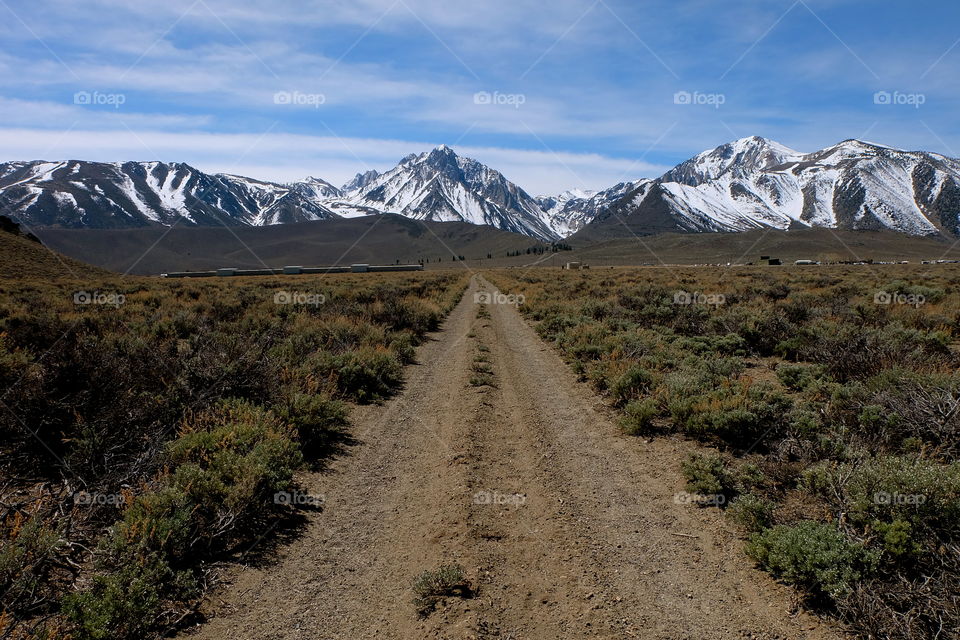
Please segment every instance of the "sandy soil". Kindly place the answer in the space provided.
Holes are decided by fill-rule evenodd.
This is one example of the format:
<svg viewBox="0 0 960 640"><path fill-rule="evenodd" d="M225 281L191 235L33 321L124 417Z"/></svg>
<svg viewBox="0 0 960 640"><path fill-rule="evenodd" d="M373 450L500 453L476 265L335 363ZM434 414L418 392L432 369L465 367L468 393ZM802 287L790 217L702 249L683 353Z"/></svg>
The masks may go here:
<svg viewBox="0 0 960 640"><path fill-rule="evenodd" d="M325 496L324 510L307 512L303 534L281 549L278 558L259 567L234 567L206 605L208 622L181 635L214 640L418 638L530 639L589 638L813 640L842 637L835 628L796 608L790 591L751 566L733 529L715 509L702 509L675 498L684 489L678 463L695 445L662 438L649 442L621 435L606 407L535 334L513 306L490 304L490 319L478 319L474 292L495 290L478 277L439 333L421 347L403 392L381 406L361 407L353 413L355 445L325 471L304 478L309 493ZM446 564L462 564L476 592L472 599L449 598L424 618L416 614L411 586L417 573ZM488 345L495 386L470 386L471 366L479 344Z"/></svg>

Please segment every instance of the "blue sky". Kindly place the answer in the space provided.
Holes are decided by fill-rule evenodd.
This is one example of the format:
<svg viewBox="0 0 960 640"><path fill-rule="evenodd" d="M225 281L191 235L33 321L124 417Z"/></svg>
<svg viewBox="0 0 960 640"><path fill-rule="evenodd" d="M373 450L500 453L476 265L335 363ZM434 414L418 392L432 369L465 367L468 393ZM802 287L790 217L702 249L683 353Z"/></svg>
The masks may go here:
<svg viewBox="0 0 960 640"><path fill-rule="evenodd" d="M650 177L700 151L739 137L761 134L801 151L812 151L850 137L902 147L960 156L960 82L960 3L937 0L652 0L487 0L469 3L446 0L349 0L249 2L245 0L0 0L0 159L166 160L187 162L202 169L287 181L313 174L340 185L359 170L391 168L403 155L445 143L498 169L533 194L554 193L569 188L602 188L623 180Z"/></svg>

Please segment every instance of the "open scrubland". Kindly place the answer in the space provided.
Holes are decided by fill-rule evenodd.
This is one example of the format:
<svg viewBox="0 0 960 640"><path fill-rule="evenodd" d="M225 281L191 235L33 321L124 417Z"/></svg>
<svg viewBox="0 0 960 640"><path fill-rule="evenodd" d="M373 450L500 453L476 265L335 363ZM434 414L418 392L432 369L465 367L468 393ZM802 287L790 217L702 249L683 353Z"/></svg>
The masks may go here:
<svg viewBox="0 0 960 640"><path fill-rule="evenodd" d="M688 486L674 499L704 511L720 508L740 529L748 556L778 579L795 586L810 608L836 616L863 638L956 638L960 624L960 373L960 269L952 265L820 267L607 269L575 272L525 270L489 272L488 277L504 295L523 296L522 311L544 339L556 346L582 380L587 381L619 412L622 429L645 443L663 436L688 438L706 445L680 465Z"/></svg>
<svg viewBox="0 0 960 640"><path fill-rule="evenodd" d="M198 640L293 638L594 638L834 640L849 632L861 638L954 638L960 625L958 557L960 505L958 334L960 330L960 266L860 265L820 267L533 269L277 277L169 281L118 278L93 271L66 280L23 274L0 282L0 442L3 450L0 573L5 638L135 639L174 634Z"/></svg>
<svg viewBox="0 0 960 640"><path fill-rule="evenodd" d="M3 605L0 624L2 637L98 639L137 639L157 636L188 622L212 578L212 567L220 560L257 554L321 501L300 489L297 474L318 468L345 441L353 405L380 401L398 390L417 347L455 305L467 284L464 274L450 273L174 281L86 277L54 280L30 276L0 281L0 440L2 451L0 521L0 590Z"/></svg>

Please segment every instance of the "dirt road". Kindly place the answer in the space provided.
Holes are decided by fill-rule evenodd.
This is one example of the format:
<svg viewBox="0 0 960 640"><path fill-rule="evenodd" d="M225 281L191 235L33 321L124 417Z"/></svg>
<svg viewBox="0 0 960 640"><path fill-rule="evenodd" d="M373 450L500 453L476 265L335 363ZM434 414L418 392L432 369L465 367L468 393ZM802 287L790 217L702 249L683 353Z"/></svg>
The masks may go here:
<svg viewBox="0 0 960 640"><path fill-rule="evenodd" d="M403 393L381 406L363 407L354 412L354 435L360 442L326 471L307 477L307 489L326 498L323 512L311 512L304 534L281 550L279 559L263 567L233 570L228 583L210 599L210 620L190 636L214 640L420 638L531 639L579 638L712 639L820 639L840 637L832 628L810 616L792 611L790 591L751 567L733 530L716 511L677 502L675 496L684 489L678 462L694 445L663 438L649 443L620 434L606 408L509 305L489 304L489 319L478 318L474 292L494 289L477 278L438 334L420 349ZM476 592L472 599L449 599L426 617L419 617L412 602L412 581L420 571L454 563L462 565ZM494 385L471 386L471 369L481 344L487 347Z"/></svg>

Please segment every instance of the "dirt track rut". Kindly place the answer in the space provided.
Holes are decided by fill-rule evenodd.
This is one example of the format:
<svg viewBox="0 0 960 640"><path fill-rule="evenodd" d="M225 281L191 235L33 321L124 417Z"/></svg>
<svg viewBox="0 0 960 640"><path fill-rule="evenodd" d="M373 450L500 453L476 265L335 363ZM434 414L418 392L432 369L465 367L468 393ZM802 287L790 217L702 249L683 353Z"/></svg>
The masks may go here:
<svg viewBox="0 0 960 640"><path fill-rule="evenodd" d="M751 567L735 534L714 510L700 509L674 500L683 487L678 464L692 444L666 439L646 442L621 435L604 405L535 334L512 306L489 304L490 319L478 319L474 292L496 290L477 276L441 332L420 348L403 392L381 406L361 407L353 413L355 444L326 471L306 477L306 489L325 498L323 512L309 512L305 530L269 564L233 570L207 607L211 619L188 635L215 640L421 638L526 640L564 638L729 639L823 639L840 637L834 629L791 606L791 592ZM448 599L427 617L419 618L412 603L411 582L420 571L454 563L462 565L477 592L472 599ZM479 344L488 345L495 386L470 386L471 366Z"/></svg>

